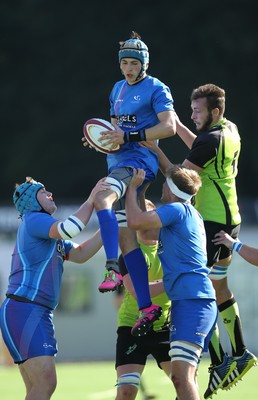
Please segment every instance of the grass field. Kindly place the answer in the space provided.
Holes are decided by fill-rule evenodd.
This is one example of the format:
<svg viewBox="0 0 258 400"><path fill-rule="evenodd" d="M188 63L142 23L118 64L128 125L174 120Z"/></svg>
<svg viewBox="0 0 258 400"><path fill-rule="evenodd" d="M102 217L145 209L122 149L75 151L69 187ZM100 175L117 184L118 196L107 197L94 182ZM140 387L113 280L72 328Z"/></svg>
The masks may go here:
<svg viewBox="0 0 258 400"><path fill-rule="evenodd" d="M116 390L114 386L116 377L113 362L90 362L86 363L57 363L58 386L52 398L54 400L114 400ZM175 392L170 381L163 372L158 369L155 362L150 359L144 372L143 379L149 393L155 395L157 400L175 400ZM212 397L217 400L258 400L258 368L252 368L238 385L229 391L225 391L219 390L217 395ZM18 367L6 367L0 366L0 400L24 400L25 394L22 380L19 374ZM206 389L208 381L208 360L203 359L201 363L198 378L201 396ZM143 398L139 392L136 400L142 400Z"/></svg>

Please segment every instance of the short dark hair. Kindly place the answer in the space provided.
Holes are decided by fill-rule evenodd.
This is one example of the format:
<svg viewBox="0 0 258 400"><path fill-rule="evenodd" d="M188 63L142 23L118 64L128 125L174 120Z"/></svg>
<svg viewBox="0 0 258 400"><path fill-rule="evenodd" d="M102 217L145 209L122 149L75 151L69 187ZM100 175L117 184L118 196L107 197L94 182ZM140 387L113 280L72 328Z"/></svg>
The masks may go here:
<svg viewBox="0 0 258 400"><path fill-rule="evenodd" d="M220 110L220 114L223 114L225 110L225 90L214 84L209 83L204 85L200 86L192 91L191 97L191 101L196 100L200 98L205 98L207 99L208 109L210 111L215 108L217 108Z"/></svg>

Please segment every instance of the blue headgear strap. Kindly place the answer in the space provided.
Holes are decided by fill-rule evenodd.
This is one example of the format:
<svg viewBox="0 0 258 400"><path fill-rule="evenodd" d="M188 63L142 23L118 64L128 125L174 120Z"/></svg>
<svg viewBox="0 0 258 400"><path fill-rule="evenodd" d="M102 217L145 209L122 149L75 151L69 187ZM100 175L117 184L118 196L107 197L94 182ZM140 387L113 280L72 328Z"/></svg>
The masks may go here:
<svg viewBox="0 0 258 400"><path fill-rule="evenodd" d="M16 208L19 211L20 215L33 211L40 211L43 209L42 208L37 199L37 193L40 189L44 187L44 185L43 184L32 179L31 180L22 184L15 189L13 196L13 201Z"/></svg>

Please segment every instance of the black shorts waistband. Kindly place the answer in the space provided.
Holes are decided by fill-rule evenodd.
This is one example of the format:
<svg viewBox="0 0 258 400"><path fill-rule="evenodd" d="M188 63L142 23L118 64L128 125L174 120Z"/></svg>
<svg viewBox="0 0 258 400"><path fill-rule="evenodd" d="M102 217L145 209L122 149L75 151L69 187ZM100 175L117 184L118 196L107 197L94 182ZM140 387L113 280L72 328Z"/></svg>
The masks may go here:
<svg viewBox="0 0 258 400"><path fill-rule="evenodd" d="M9 298L13 299L14 300L19 302L30 303L38 305L46 308L52 311L53 310L49 307L38 302L33 301L24 297L15 295L13 294L6 294L6 297Z"/></svg>

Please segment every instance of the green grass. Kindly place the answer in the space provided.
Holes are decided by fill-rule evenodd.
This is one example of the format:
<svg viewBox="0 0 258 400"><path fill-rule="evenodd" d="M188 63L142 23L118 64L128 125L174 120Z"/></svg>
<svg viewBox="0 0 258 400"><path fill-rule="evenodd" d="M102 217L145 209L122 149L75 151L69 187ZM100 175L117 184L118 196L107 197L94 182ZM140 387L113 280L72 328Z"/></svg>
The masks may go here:
<svg viewBox="0 0 258 400"><path fill-rule="evenodd" d="M114 386L116 378L113 362L89 362L85 363L57 363L58 386L51 400L114 400L116 390ZM157 368L156 363L152 360L148 360L146 368L144 372L143 379L149 393L156 395L157 400L175 399L175 392L171 382L162 371ZM258 368L252 368L238 385L229 391L225 391L219 390L217 395L212 398L218 400L258 400ZM17 367L6 367L0 366L0 400L24 400L25 394L22 380ZM198 379L201 397L206 389L208 381L208 360L203 359L201 363ZM142 396L138 393L137 400L141 400Z"/></svg>

